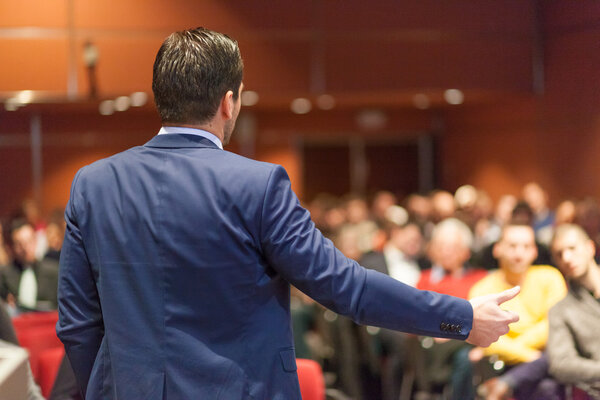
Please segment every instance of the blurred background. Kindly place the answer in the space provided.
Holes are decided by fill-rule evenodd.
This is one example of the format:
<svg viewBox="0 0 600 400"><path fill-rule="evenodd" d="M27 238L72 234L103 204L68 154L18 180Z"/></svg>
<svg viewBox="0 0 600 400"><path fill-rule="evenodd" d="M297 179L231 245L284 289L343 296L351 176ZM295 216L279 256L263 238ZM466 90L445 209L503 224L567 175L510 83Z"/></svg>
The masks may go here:
<svg viewBox="0 0 600 400"><path fill-rule="evenodd" d="M460 185L470 184L487 192L494 202L504 193L518 194L525 182L536 181L545 188L553 205L567 197L599 196L600 114L600 3L596 1L479 0L472 1L314 0L310 1L122 0L118 2L91 0L0 0L0 215L9 215L26 197L36 200L44 214L65 205L72 177L81 166L150 139L159 129L159 120L152 103L151 80L153 59L163 39L174 30L200 26L224 32L238 40L245 63L245 102L230 150L260 160L284 165L300 198L307 202L323 191L338 196L350 192L366 195L383 188L401 197L414 192L427 192L437 187L454 192Z"/></svg>

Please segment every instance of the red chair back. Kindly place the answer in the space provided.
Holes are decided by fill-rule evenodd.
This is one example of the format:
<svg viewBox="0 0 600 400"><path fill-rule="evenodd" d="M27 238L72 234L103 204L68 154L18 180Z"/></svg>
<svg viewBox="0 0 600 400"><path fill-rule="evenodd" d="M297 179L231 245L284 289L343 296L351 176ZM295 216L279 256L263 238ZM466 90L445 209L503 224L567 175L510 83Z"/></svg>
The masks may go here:
<svg viewBox="0 0 600 400"><path fill-rule="evenodd" d="M303 400L325 400L325 384L322 370L320 366L316 361L305 359L297 359L296 362L301 394Z"/></svg>
<svg viewBox="0 0 600 400"><path fill-rule="evenodd" d="M45 398L48 398L50 394L63 358L65 353L62 347L53 348L42 351L39 355L38 362L38 373L39 375L38 380L42 393Z"/></svg>
<svg viewBox="0 0 600 400"><path fill-rule="evenodd" d="M19 344L29 352L29 358L32 371L35 379L39 382L40 373L39 368L39 355L45 350L53 348L63 348L62 344L56 335L55 326L58 319L58 312L41 312L39 313L32 313L22 314L14 318L13 323Z"/></svg>
<svg viewBox="0 0 600 400"><path fill-rule="evenodd" d="M51 311L49 312L33 312L21 314L17 316L12 319L13 325L16 331L18 331L41 326L55 326L58 320L58 311Z"/></svg>

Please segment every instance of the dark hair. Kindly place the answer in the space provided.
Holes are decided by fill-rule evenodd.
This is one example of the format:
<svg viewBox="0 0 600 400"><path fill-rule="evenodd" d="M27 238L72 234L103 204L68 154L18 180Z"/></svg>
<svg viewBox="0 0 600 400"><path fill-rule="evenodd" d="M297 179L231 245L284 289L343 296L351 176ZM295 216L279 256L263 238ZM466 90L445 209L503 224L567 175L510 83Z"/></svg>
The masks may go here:
<svg viewBox="0 0 600 400"><path fill-rule="evenodd" d="M10 223L10 233L11 235L18 230L25 226L29 226L33 228L33 225L24 218L18 217L13 219L12 219Z"/></svg>
<svg viewBox="0 0 600 400"><path fill-rule="evenodd" d="M243 75L243 64L237 42L223 34L199 27L194 29L175 32L164 41L158 52L154 63L152 88L158 112L163 123L204 123L215 115L221 99L229 90L233 90L233 97L237 100Z"/></svg>
<svg viewBox="0 0 600 400"><path fill-rule="evenodd" d="M516 225L528 225L532 226L534 221L534 213L528 203L524 201L518 201L512 211L511 216L511 224Z"/></svg>

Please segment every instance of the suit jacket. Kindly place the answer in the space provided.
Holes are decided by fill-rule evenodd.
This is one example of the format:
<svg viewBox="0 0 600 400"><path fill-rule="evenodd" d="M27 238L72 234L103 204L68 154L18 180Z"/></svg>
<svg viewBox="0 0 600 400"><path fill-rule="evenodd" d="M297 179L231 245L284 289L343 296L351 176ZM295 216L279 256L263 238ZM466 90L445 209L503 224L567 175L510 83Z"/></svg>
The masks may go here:
<svg viewBox="0 0 600 400"><path fill-rule="evenodd" d="M598 334L600 330L600 302L582 286L572 282L568 295L550 310L549 317L550 330L547 349L550 373L562 383L574 384L594 396L594 399L600 399L600 338Z"/></svg>
<svg viewBox="0 0 600 400"><path fill-rule="evenodd" d="M40 261L36 261L32 266L35 275L37 286L37 301L41 309L56 309L57 305L57 295L58 275L59 265L57 261L46 258ZM1 296L4 300L9 293L13 295L18 299L20 282L24 267L19 262L15 262L0 269L0 298Z"/></svg>
<svg viewBox="0 0 600 400"><path fill-rule="evenodd" d="M300 399L289 311L289 282L320 303L361 323L422 334L465 339L472 326L472 307L466 301L411 288L379 273L365 269L339 252L316 228L290 188L290 181L282 167L248 159L220 149L206 139L194 135L170 134L158 135L145 144L82 168L75 176L66 212L67 230L61 256L58 335L63 342L77 378L88 399L271 399Z"/></svg>

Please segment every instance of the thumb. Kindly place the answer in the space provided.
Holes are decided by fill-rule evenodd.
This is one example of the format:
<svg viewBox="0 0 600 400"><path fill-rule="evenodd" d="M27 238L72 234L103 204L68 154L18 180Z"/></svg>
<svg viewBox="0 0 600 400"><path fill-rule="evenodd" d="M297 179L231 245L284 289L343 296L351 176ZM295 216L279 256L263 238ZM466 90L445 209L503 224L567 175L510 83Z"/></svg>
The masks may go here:
<svg viewBox="0 0 600 400"><path fill-rule="evenodd" d="M499 305L513 298L520 293L520 286L516 286L510 289L509 289L497 294L496 297L496 301L498 305Z"/></svg>

